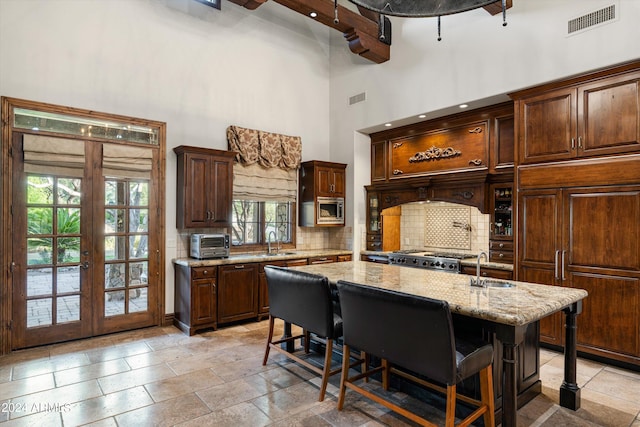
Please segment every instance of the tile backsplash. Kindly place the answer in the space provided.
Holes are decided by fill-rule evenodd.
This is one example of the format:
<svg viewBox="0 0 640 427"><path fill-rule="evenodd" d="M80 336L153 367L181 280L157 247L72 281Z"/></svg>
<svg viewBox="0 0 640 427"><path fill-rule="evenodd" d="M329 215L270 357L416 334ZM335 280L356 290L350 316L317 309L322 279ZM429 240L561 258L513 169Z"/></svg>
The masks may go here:
<svg viewBox="0 0 640 427"><path fill-rule="evenodd" d="M418 249L428 251L444 251L476 254L481 251L489 251L489 229L490 215L482 214L477 208L456 204L441 202L422 203L417 202L402 205L401 228L400 232L401 244L401 249Z"/></svg>
<svg viewBox="0 0 640 427"><path fill-rule="evenodd" d="M330 249L345 249L349 250L353 248L353 227L338 227L326 228L320 227L316 228L306 227L297 227L296 232L296 238L297 242L296 249L301 250ZM182 258L189 257L189 244L191 234L198 233L224 233L228 231L224 228L220 229L205 229L179 230L176 245L176 258Z"/></svg>

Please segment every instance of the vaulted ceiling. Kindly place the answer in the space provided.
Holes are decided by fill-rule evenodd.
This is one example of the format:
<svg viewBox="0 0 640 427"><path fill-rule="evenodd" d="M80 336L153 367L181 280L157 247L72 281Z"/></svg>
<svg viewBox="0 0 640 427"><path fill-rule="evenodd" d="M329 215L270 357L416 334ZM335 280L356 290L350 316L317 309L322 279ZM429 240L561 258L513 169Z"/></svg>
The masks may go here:
<svg viewBox="0 0 640 427"><path fill-rule="evenodd" d="M338 4L336 13L334 0L271 0L277 3L341 32L345 38L351 51L375 63L382 63L390 60L391 42L391 22L386 18L381 22L379 14L359 6L357 12ZM253 11L269 0L228 0ZM502 0L497 1L483 8L493 16L502 12ZM506 0L507 8L511 8L512 0Z"/></svg>

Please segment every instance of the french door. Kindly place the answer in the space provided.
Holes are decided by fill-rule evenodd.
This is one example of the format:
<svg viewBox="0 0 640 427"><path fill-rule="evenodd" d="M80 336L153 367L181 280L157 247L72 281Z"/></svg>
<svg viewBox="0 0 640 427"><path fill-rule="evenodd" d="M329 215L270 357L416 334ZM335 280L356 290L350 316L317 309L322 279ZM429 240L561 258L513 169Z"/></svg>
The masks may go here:
<svg viewBox="0 0 640 427"><path fill-rule="evenodd" d="M155 172L129 173L109 162L107 154L115 149L143 150L109 142L36 136L14 131L12 151L13 160L12 219L13 259L12 348L16 349L92 336L159 324L158 303L160 256L158 205L158 187L153 178ZM57 152L40 161L30 150L40 151L44 145ZM158 149L145 148L148 164L157 164ZM112 157L127 158L129 151Z"/></svg>

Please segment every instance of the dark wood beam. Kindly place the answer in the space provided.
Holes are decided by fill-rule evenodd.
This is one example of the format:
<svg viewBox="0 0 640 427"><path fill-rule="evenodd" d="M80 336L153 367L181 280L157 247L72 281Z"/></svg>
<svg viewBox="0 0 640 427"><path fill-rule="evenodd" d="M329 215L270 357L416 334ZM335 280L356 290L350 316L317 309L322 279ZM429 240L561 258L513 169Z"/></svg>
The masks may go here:
<svg viewBox="0 0 640 427"><path fill-rule="evenodd" d="M379 40L379 29L377 20L373 20L352 11L338 4L338 22L334 22L334 0L273 0L288 8L341 32L347 41L351 51L375 63L382 63L390 60L390 45ZM252 11L268 0L228 0ZM309 17L313 11L318 15L314 18Z"/></svg>
<svg viewBox="0 0 640 427"><path fill-rule="evenodd" d="M503 1L499 0L494 3L484 6L484 9L492 15L496 15L502 13L502 2ZM512 0L506 0L506 8L508 9L512 7Z"/></svg>

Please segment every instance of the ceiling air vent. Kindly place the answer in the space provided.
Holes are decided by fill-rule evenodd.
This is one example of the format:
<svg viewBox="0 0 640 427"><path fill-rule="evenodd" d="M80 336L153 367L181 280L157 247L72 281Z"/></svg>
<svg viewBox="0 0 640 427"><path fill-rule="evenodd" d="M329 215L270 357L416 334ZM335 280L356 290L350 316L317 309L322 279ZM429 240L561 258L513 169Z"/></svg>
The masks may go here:
<svg viewBox="0 0 640 427"><path fill-rule="evenodd" d="M614 4L601 9L581 16L568 21L568 35L572 35L583 31L590 28L616 20L616 5Z"/></svg>
<svg viewBox="0 0 640 427"><path fill-rule="evenodd" d="M349 98L349 105L352 105L366 100L366 92L362 92Z"/></svg>

